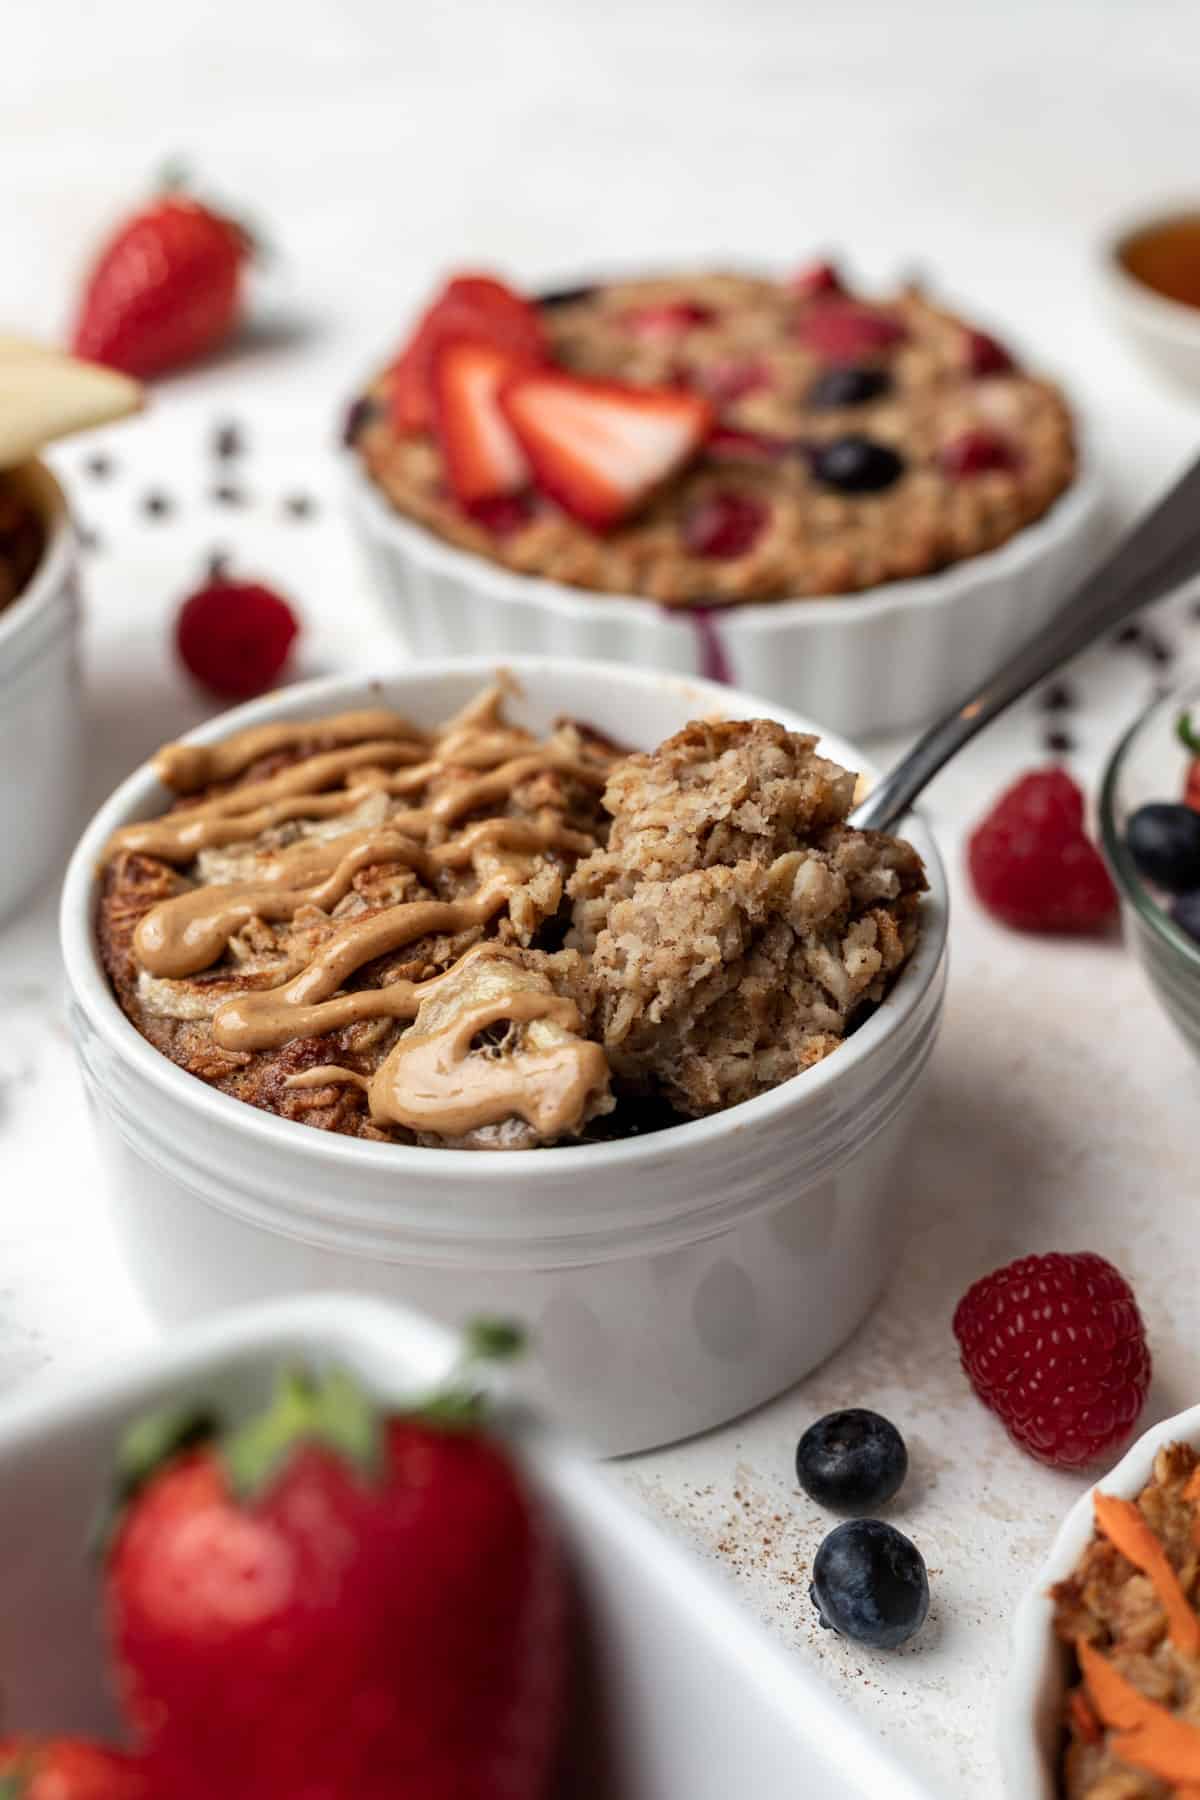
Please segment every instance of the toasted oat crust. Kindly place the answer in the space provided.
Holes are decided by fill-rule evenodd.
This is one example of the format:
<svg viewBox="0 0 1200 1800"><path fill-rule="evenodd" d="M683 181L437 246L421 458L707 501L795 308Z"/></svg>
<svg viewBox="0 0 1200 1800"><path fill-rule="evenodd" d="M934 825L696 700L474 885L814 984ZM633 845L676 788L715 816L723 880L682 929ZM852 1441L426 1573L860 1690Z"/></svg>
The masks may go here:
<svg viewBox="0 0 1200 1800"><path fill-rule="evenodd" d="M838 493L814 479L806 456L798 453L755 465L701 457L622 527L600 537L543 501L528 525L499 537L463 514L446 489L439 450L429 437L399 437L388 424L385 376L371 390L376 403L355 437L366 468L398 510L451 542L519 572L611 594L643 596L673 607L845 594L928 573L998 546L1044 515L1075 478L1076 457L1072 419L1062 394L1053 383L1019 371L972 379L964 367L967 326L911 288L881 303L905 326L907 341L875 359L893 378L889 392L864 405L834 410L813 408L806 397L825 364L796 339L795 324L807 306L784 283L720 273L615 283L544 312L555 359L571 371L647 385L687 380L702 388L734 364L761 363L770 383L720 405L723 425L814 443L855 431L896 449L906 461L904 475L883 493ZM689 554L679 527L693 505L716 491L750 494L768 504L771 523L746 553L723 560ZM1018 451L1019 466L955 481L940 468L939 451L963 432L980 427L998 430ZM679 338L636 336L626 324L632 310L684 300L712 308L714 319Z"/></svg>
<svg viewBox="0 0 1200 1800"><path fill-rule="evenodd" d="M691 724L652 754L623 757L613 767L603 796L558 771L543 771L513 789L503 810L516 817L553 805L594 847L590 855L546 854L492 925L416 943L359 971L352 986L382 986L401 977L419 981L450 966L480 936L496 936L532 972L578 1006L582 1034L604 1045L619 1101L646 1094L685 1117L710 1112L768 1089L834 1051L865 1004L878 999L915 944L923 870L917 853L901 840L846 828L855 777L816 754L816 740L762 721ZM248 1104L328 1131L400 1142L436 1141L373 1125L361 1091L352 1085L289 1088L289 1077L332 1064L369 1078L407 1027L383 1018L256 1052L225 1050L212 1041L212 1013L233 994L281 984L345 921L402 901L435 896L413 869L384 864L359 870L348 893L328 914L306 905L284 924L252 919L215 966L182 980L151 979L133 954L133 932L152 905L198 882L228 882L295 840L305 826L293 820L231 851L208 851L182 871L144 853L122 850L106 867L97 918L101 955L120 1005L148 1041L186 1070ZM325 746L316 736L293 753L260 759L217 792L234 792ZM515 1148L538 1141L522 1121L474 1134L467 1148ZM476 877L466 869L441 872L437 899L472 890ZM577 726L578 742L601 741Z"/></svg>
<svg viewBox="0 0 1200 1800"><path fill-rule="evenodd" d="M1151 1580L1136 1568L1103 1534L1096 1532L1071 1576L1053 1588L1055 1632L1072 1649L1080 1639L1097 1649L1139 1693L1200 1728L1200 1661L1181 1652L1170 1640L1167 1614ZM1062 1790L1068 1800L1162 1800L1186 1791L1122 1760L1112 1747L1117 1733L1098 1722L1076 1670L1064 1716L1065 1742L1061 1768ZM1194 1449L1178 1442L1158 1452L1151 1480L1136 1501L1143 1519L1163 1547L1194 1609L1200 1599L1200 1545L1196 1536L1200 1507L1185 1491L1200 1462Z"/></svg>

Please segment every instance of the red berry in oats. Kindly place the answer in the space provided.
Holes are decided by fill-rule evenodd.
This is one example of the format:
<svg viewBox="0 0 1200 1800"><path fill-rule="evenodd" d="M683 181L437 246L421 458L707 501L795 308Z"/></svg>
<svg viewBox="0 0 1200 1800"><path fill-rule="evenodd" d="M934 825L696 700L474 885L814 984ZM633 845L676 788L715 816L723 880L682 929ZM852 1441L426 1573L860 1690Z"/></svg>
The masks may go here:
<svg viewBox="0 0 1200 1800"><path fill-rule="evenodd" d="M623 315L623 322L630 331L643 338L668 340L700 326L710 324L717 316L712 308L697 302L681 300L632 308Z"/></svg>
<svg viewBox="0 0 1200 1800"><path fill-rule="evenodd" d="M763 502L751 495L728 490L707 495L688 511L682 522L682 536L687 549L693 554L716 559L731 559L745 554L757 540L769 520L769 509Z"/></svg>
<svg viewBox="0 0 1200 1800"><path fill-rule="evenodd" d="M791 278L789 286L799 298L812 299L844 294L846 290L840 273L831 261L818 261L801 270Z"/></svg>
<svg viewBox="0 0 1200 1800"><path fill-rule="evenodd" d="M299 630L298 619L287 601L262 584L217 580L194 592L182 605L175 625L178 654L192 677L221 698L244 699L259 694L271 685L286 663Z"/></svg>
<svg viewBox="0 0 1200 1800"><path fill-rule="evenodd" d="M1081 1468L1109 1451L1129 1434L1141 1411L1151 1378L1151 1358L1140 1313L1130 1286L1116 1268L1099 1254L1052 1254L1023 1257L976 1282L959 1303L952 1322L964 1369L980 1400L999 1416L1012 1438L1038 1460L1060 1467Z"/></svg>
<svg viewBox="0 0 1200 1800"><path fill-rule="evenodd" d="M72 340L76 355L142 377L151 377L191 361L215 348L231 334L239 315L243 271L252 247L243 227L184 194L168 192L129 219L104 247L88 278Z"/></svg>
<svg viewBox="0 0 1200 1800"><path fill-rule="evenodd" d="M972 375L980 377L1010 372L1015 368L1014 360L1006 347L987 332L971 329L966 332L966 365Z"/></svg>
<svg viewBox="0 0 1200 1800"><path fill-rule="evenodd" d="M717 406L729 405L751 393L763 390L773 385L771 369L765 360L753 358L719 361L696 371L691 377Z"/></svg>
<svg viewBox="0 0 1200 1800"><path fill-rule="evenodd" d="M532 521L536 510L532 495L521 493L494 497L473 502L467 508L470 517L496 537L508 537Z"/></svg>
<svg viewBox="0 0 1200 1800"><path fill-rule="evenodd" d="M719 425L710 432L703 446L704 456L712 460L725 461L773 462L798 451L801 447L797 440L767 433L723 425Z"/></svg>
<svg viewBox="0 0 1200 1800"><path fill-rule="evenodd" d="M892 349L907 337L906 329L900 320L886 313L854 303L831 302L806 313L797 323L796 334L802 345L828 361L855 363L864 357Z"/></svg>
<svg viewBox="0 0 1200 1800"><path fill-rule="evenodd" d="M953 479L965 479L988 472L1015 470L1018 460L1014 450L1007 440L983 427L966 431L943 447L940 454L942 470Z"/></svg>
<svg viewBox="0 0 1200 1800"><path fill-rule="evenodd" d="M1014 929L1059 933L1087 933L1104 927L1117 913L1117 895L1100 854L1084 832L1084 795L1069 774L1059 767L1028 773L1004 794L970 837L967 856L969 875L977 898L988 912Z"/></svg>

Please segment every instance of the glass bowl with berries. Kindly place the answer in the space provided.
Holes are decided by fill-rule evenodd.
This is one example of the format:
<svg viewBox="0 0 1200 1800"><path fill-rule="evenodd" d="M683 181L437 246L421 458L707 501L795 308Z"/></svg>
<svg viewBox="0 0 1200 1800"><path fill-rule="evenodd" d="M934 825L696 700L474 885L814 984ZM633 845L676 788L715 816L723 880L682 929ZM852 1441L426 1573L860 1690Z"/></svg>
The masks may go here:
<svg viewBox="0 0 1200 1800"><path fill-rule="evenodd" d="M405 331L349 409L345 433L351 509L386 601L419 654L531 651L610 659L743 685L850 734L912 728L947 708L1049 618L1093 544L1097 492L1066 397L1009 346L914 288L866 293L830 263L774 274L692 270L523 293L488 273L455 274Z"/></svg>
<svg viewBox="0 0 1200 1800"><path fill-rule="evenodd" d="M1200 1055L1200 678L1157 699L1121 739L1110 760L1102 787L1100 807L1103 848L1117 885L1129 938L1165 1010L1190 1046Z"/></svg>

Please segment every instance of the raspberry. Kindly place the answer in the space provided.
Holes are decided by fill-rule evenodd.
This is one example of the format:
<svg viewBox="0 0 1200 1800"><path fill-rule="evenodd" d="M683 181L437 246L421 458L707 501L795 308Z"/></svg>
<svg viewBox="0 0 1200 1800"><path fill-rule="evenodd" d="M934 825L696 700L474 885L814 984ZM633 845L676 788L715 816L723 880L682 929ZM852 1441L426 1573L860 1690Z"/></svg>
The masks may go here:
<svg viewBox="0 0 1200 1800"><path fill-rule="evenodd" d="M196 591L181 605L176 624L176 644L182 662L197 681L221 698L246 699L267 689L284 667L300 625L287 601L260 584L217 580Z"/></svg>
<svg viewBox="0 0 1200 1800"><path fill-rule="evenodd" d="M794 293L804 300L845 294L846 289L840 274L835 265L828 261L818 261L801 270L791 278L790 285Z"/></svg>
<svg viewBox="0 0 1200 1800"><path fill-rule="evenodd" d="M805 314L798 323L796 333L801 343L811 351L833 363L856 363L863 357L891 349L906 338L906 328L897 318L854 303L830 301Z"/></svg>
<svg viewBox="0 0 1200 1800"><path fill-rule="evenodd" d="M1084 802L1079 787L1063 769L1055 768L1027 774L1005 793L969 838L967 857L969 874L977 898L987 911L1014 929L1066 933L1090 932L1104 927L1117 911L1117 894L1099 853L1083 832Z"/></svg>
<svg viewBox="0 0 1200 1800"><path fill-rule="evenodd" d="M966 332L965 358L969 374L980 377L1012 372L1015 366L1012 356L1006 347L988 333L973 329Z"/></svg>
<svg viewBox="0 0 1200 1800"><path fill-rule="evenodd" d="M681 300L633 308L624 314L624 322L635 335L652 340L668 340L699 326L710 324L717 317L712 308L695 302Z"/></svg>
<svg viewBox="0 0 1200 1800"><path fill-rule="evenodd" d="M1052 1254L1023 1257L974 1283L959 1303L952 1322L964 1370L981 1401L998 1415L1013 1439L1038 1460L1060 1467L1077 1469L1101 1457L1129 1434L1143 1406L1151 1376L1151 1357L1133 1291L1118 1270L1099 1254Z"/></svg>
<svg viewBox="0 0 1200 1800"><path fill-rule="evenodd" d="M940 453L940 459L943 470L950 478L959 480L990 472L1014 470L1017 466L1017 457L1011 445L998 435L986 429L977 428L966 431L943 447Z"/></svg>
<svg viewBox="0 0 1200 1800"><path fill-rule="evenodd" d="M769 521L769 508L752 496L729 491L711 494L700 500L683 518L682 533L686 548L695 555L719 559L733 558L745 554L753 545Z"/></svg>

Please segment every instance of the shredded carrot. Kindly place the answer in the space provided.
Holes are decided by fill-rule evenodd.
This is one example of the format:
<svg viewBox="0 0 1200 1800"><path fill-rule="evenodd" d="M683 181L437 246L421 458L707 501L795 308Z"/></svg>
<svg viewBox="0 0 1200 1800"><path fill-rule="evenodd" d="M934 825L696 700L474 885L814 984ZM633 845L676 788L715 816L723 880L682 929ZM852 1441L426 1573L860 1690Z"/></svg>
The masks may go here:
<svg viewBox="0 0 1200 1800"><path fill-rule="evenodd" d="M1089 1744L1096 1744L1102 1735L1100 1724L1090 1704L1083 1688L1076 1688L1070 1694L1068 1704L1069 1714L1077 1736Z"/></svg>
<svg viewBox="0 0 1200 1800"><path fill-rule="evenodd" d="M1200 1727L1189 1724L1139 1692L1099 1652L1080 1637L1075 1648L1090 1698L1103 1724L1118 1733L1110 1747L1119 1760L1186 1789L1200 1786Z"/></svg>
<svg viewBox="0 0 1200 1800"><path fill-rule="evenodd" d="M1123 1556L1150 1579L1166 1614L1171 1642L1181 1653L1200 1658L1200 1618L1190 1604L1163 1546L1150 1529L1137 1506L1129 1501L1097 1492L1093 1498L1097 1526Z"/></svg>

